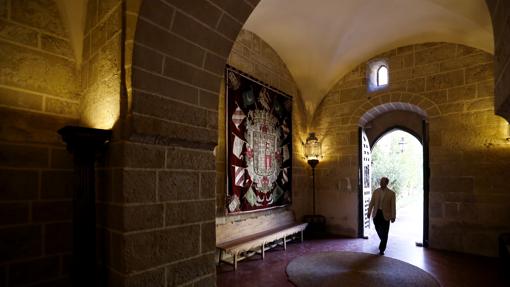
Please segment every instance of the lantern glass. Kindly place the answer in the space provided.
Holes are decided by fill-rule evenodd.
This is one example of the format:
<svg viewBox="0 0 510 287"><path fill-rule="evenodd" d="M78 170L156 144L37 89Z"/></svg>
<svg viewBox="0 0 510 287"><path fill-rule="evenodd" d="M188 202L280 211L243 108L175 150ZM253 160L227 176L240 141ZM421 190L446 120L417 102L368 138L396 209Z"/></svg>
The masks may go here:
<svg viewBox="0 0 510 287"><path fill-rule="evenodd" d="M307 139L304 147L305 153L305 158L308 160L319 160L321 157L321 152L322 154L321 148L321 144L318 140L315 135L315 133L310 133Z"/></svg>

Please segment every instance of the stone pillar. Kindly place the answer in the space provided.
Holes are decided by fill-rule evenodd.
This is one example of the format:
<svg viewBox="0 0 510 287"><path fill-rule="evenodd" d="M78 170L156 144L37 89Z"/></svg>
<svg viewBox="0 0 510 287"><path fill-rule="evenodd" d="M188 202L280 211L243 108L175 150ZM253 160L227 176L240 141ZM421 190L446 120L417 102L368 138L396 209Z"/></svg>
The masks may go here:
<svg viewBox="0 0 510 287"><path fill-rule="evenodd" d="M97 155L105 151L107 145L111 138L111 131L73 126L66 126L58 131L67 145L67 149L74 155L74 184L75 184L73 196L73 253L71 279L73 286L96 286L96 215L95 170L95 164Z"/></svg>

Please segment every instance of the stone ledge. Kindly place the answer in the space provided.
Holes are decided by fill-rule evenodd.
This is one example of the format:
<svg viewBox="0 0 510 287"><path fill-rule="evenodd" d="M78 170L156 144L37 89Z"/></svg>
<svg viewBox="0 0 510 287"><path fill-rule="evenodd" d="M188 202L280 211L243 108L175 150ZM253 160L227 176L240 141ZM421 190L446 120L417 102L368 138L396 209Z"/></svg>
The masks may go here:
<svg viewBox="0 0 510 287"><path fill-rule="evenodd" d="M180 138L168 136L143 134L133 133L129 138L130 141L138 143L142 143L156 145L177 147L181 147L188 148L205 150L210 151L216 146L216 142L204 142L188 140Z"/></svg>

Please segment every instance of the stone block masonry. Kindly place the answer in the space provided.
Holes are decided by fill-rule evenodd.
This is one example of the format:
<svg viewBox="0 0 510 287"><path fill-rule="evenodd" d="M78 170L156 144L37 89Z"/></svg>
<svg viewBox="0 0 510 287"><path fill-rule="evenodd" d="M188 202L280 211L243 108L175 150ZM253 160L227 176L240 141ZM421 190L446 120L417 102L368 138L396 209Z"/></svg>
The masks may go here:
<svg viewBox="0 0 510 287"><path fill-rule="evenodd" d="M216 78L223 76L223 69L237 34L258 0L226 1L207 0L185 1L170 0L160 1L134 1L88 0L83 57L84 63L78 70L69 47L69 39L52 0L0 0L0 55L9 54L12 58L1 57L0 102L0 180L2 188L0 194L0 238L7 240L0 251L0 286L68 286L70 256L67 237L70 219L62 220L66 213L65 202L70 200L70 183L66 180L72 171L72 160L54 131L68 124L93 124L96 118L117 128L109 153L98 169L98 210L108 215L98 217L98 253L106 266L109 286L215 286L212 252L214 241L214 215L210 215L210 220L197 222L198 215L189 216L191 222L166 226L167 206L178 202L214 202L214 192L210 187L216 173L214 169L197 167L193 159L187 168L179 169L168 155L177 147L197 156L208 156L217 140L218 97ZM487 206L475 205L482 220L494 225L504 215L504 209L494 207L495 200L508 201L502 191L505 185L494 176L485 180L475 176L474 189L495 192L467 194L460 198L480 198ZM479 95L491 90L488 67L481 67L466 75L489 79L476 85L476 93L471 95L476 102L464 107L472 116L464 118L474 125L493 121ZM411 78L415 83L409 89L418 94L425 89L425 76L457 69L454 64L446 63L441 67L438 62L413 68L413 73L422 74L423 79ZM340 176L355 177L348 168L356 162L354 131L345 131L349 139L339 149L346 172ZM136 258L125 251L143 250L143 243L151 243L153 238L157 244L152 245L168 256L164 262L145 257ZM496 18L496 35L502 35L506 31L508 15L502 0L489 0L492 14L505 12ZM176 236L192 234L192 242L183 244L180 253L170 251L164 243L169 230L180 231ZM187 110L182 121L162 109L152 114L144 109L155 105L143 102L144 93L148 100L178 106L183 109L167 109L169 113ZM395 52L402 57L391 62L400 67L410 68L414 62L410 47L401 47ZM494 168L489 159L507 160L492 148L483 158L490 175L506 168L502 165ZM509 83L503 77L508 57L502 52L496 62L496 82ZM492 235L490 231L471 236L471 223L460 231L468 231L467 239L490 242ZM55 212L34 222L32 209L45 210L55 205ZM413 95L412 101L430 103L436 116L441 114L437 102ZM144 163L132 152L141 150L153 155L154 163ZM448 212L473 210L471 205L448 204ZM342 88L361 86L365 81L353 75ZM186 70L186 77L176 74L173 66L165 65L167 58ZM350 114L342 114L334 121L347 126L351 121ZM165 172L173 176L193 174L188 178L166 182ZM509 38L496 36L496 51L505 51L502 39ZM181 189L181 180L192 180L193 190ZM444 221L443 201L432 203L442 209L434 213ZM434 142L441 145L445 136L436 130ZM472 50L458 47L455 55L468 55ZM306 173L299 169L299 185L306 183ZM453 86L446 94L447 99L457 103L459 97L450 93ZM467 159L480 160L478 154L464 153ZM153 80L154 85L142 87L142 79ZM91 116L99 106L104 113L99 117ZM32 157L29 161L19 150L25 149ZM165 181L165 192L160 192L160 181ZM461 172L464 165L455 163L460 168L448 172ZM269 74L267 69L257 68L257 72ZM497 84L498 95L506 91ZM141 101L132 92L139 89ZM443 164L439 163L433 168L439 172ZM404 76L399 84L409 84ZM339 104L341 95L337 93L335 102ZM459 202L451 194L448 200ZM174 241L176 248L180 248L182 243ZM164 161L158 160L162 149ZM205 165L215 165L212 158ZM445 234L446 226L437 233ZM466 173L477 168L465 168ZM281 89L290 92L291 86ZM351 105L357 104L354 96ZM306 119L299 123L306 126ZM121 89L125 81L126 91ZM435 47L424 45L423 49Z"/></svg>
<svg viewBox="0 0 510 287"><path fill-rule="evenodd" d="M79 109L81 125L104 129L112 129L119 119L120 115L121 95L121 66L123 54L122 44L122 24L123 10L122 1L116 0L103 1L93 0L87 2L87 14L84 35L83 59L81 70L81 91L82 96Z"/></svg>
<svg viewBox="0 0 510 287"><path fill-rule="evenodd" d="M154 267L161 268L170 287L188 280L194 282L198 277L201 281L208 277L214 277L214 256L215 248L214 223L215 197L209 182L215 168L213 152L200 149L180 148L124 142L113 146L118 151L110 152L110 158L105 159L110 167L101 171L98 183L107 195L98 203L98 218L100 226L111 240L111 249L104 258L108 268L115 270L109 280L110 284L124 286L147 280L160 280L159 275L154 278ZM177 164L172 157L165 155L178 153L183 157L183 164ZM160 160L145 161L153 155ZM202 267L191 268L199 262ZM190 276L185 275L192 271Z"/></svg>
<svg viewBox="0 0 510 287"><path fill-rule="evenodd" d="M105 229L109 232L113 243L110 264L112 284L122 286L134 286L139 283L169 286L210 286L215 284L214 254L215 250L215 159L212 153L218 137L218 96L224 67L235 37L254 6L243 1L237 3L200 0L189 3L185 1L158 1L143 2L139 11L128 8L128 25L137 24L134 39L127 33L128 43L133 49L132 63L128 61L128 73L132 73L132 86L128 86L128 94L131 99L129 133L127 137L131 142L123 142L117 151L122 159L113 173L113 182L120 176L124 186L114 198L121 202L107 202L106 206L118 215L110 217L119 218L118 222L106 223ZM146 185L150 187L147 194L143 188ZM137 17L137 21L130 21L131 16ZM128 179L128 173L136 177ZM118 156L112 154L112 160Z"/></svg>
<svg viewBox="0 0 510 287"><path fill-rule="evenodd" d="M0 286L24 286L32 284L46 284L52 286L69 284L69 267L72 237L71 221L72 207L72 158L63 145L56 131L65 125L76 124L79 118L80 92L80 77L66 31L61 21L55 2L48 0L33 1L0 1L0 68L0 234L2 242L0 249L0 263L1 269Z"/></svg>
<svg viewBox="0 0 510 287"><path fill-rule="evenodd" d="M505 177L500 172L485 172L496 168L510 157L510 150L505 142L507 125L502 119L494 115L493 85L493 56L487 53L467 46L445 43L428 43L403 47L382 54L371 59L386 59L389 64L389 86L381 91L370 93L363 81L366 63L362 63L336 84L329 92L317 110L313 125L319 134L329 135L322 147L327 151L342 151L339 158L350 158L349 161L337 159L319 164L318 180L321 184L318 199L319 211L328 216L330 224L346 235L356 236L357 209L351 208L342 209L339 215L337 205L356 207L355 190L345 189L337 183L337 178L350 178L351 183L357 180L357 125L362 115L369 110L382 104L401 102L416 105L427 113L430 137L430 230L429 242L431 247L485 255L496 255L498 234L510 226L502 221L510 215L502 210L510 210L510 196L501 190L498 183ZM476 245L469 242L482 242L481 238L494 244L487 243Z"/></svg>
<svg viewBox="0 0 510 287"><path fill-rule="evenodd" d="M9 56L0 58L0 71L2 75L0 79L0 106L13 109L53 115L75 119L79 117L80 83L78 69L63 25L60 19L56 5L53 1L42 0L37 2L23 1L15 1L4 7L5 11L0 17L0 54Z"/></svg>

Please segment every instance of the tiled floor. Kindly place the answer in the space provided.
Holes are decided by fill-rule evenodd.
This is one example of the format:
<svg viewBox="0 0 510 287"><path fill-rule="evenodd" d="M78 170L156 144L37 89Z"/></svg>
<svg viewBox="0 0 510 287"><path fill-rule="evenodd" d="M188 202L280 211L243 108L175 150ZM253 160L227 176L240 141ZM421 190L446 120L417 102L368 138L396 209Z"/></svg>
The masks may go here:
<svg viewBox="0 0 510 287"><path fill-rule="evenodd" d="M461 254L417 247L411 240L397 236L391 236L391 230L386 256L404 261L426 270L438 280L442 286L510 286L510 270L507 270L506 278L503 273L498 259ZM240 263L236 272L230 265L222 264L217 268L217 286L294 286L287 279L285 268L290 261L299 256L309 253L328 251L356 251L377 254L378 239L375 235L368 239L346 239L338 238L328 239L306 240L303 244L297 243L287 244L287 252L280 247L267 252L264 261L258 256L254 256Z"/></svg>

